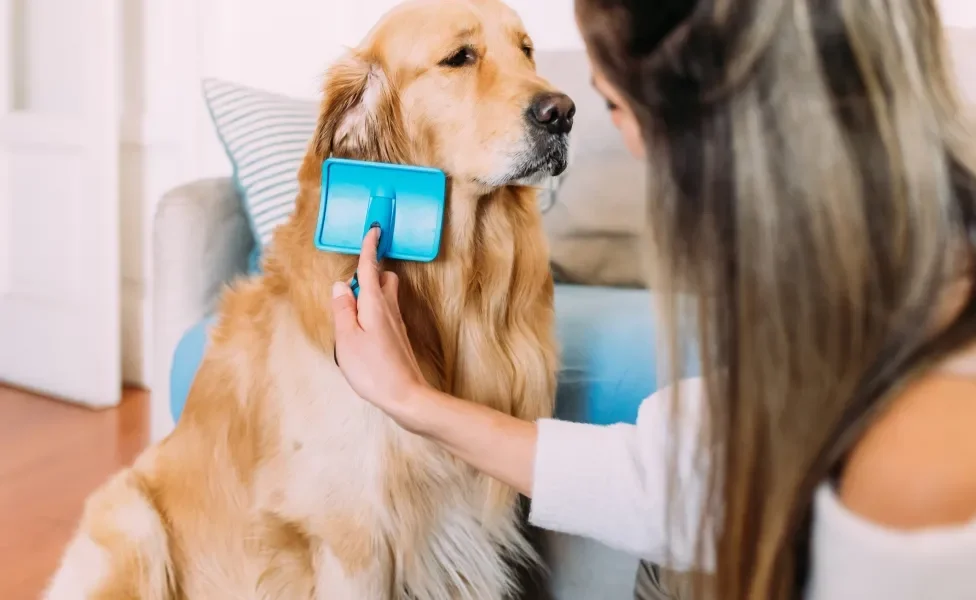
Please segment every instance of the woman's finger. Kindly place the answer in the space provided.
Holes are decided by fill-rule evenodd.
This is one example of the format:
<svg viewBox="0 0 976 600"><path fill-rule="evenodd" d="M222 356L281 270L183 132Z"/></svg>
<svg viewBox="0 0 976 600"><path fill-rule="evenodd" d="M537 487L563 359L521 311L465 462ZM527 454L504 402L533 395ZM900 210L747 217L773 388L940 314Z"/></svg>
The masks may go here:
<svg viewBox="0 0 976 600"><path fill-rule="evenodd" d="M358 272L357 276L361 290L372 293L380 290L380 274L376 254L380 231L379 227L372 227L364 238L358 265Z"/></svg>

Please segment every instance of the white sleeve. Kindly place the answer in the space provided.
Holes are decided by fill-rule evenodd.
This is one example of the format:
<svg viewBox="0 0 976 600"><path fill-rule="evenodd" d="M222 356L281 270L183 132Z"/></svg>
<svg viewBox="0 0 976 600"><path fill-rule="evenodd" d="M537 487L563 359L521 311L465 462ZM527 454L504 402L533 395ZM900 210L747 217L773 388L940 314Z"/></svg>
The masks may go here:
<svg viewBox="0 0 976 600"><path fill-rule="evenodd" d="M696 452L704 409L703 385L700 379L687 379L679 383L679 409L672 419L670 387L660 390L642 402L635 425L625 424L598 426L548 419L538 421L538 438L535 461L530 521L538 527L591 538L607 545L671 568L685 570L695 568L696 545L705 488L706 460ZM675 460L680 491L673 506L668 506L669 462ZM703 568L711 570L713 561L713 545L706 544Z"/></svg>

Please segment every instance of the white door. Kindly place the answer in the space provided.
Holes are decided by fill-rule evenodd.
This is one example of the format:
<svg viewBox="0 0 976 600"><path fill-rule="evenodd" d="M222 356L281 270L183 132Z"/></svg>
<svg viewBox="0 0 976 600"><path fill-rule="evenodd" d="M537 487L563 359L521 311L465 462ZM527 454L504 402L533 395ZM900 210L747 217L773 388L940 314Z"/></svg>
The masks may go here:
<svg viewBox="0 0 976 600"><path fill-rule="evenodd" d="M121 393L118 162L119 0L0 0L0 381L99 408L118 404Z"/></svg>

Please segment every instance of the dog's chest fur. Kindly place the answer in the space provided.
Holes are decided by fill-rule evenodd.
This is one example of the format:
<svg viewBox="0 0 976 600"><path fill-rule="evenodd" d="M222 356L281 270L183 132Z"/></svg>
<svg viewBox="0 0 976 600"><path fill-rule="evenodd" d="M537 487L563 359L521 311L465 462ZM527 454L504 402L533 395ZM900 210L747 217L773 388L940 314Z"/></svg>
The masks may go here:
<svg viewBox="0 0 976 600"><path fill-rule="evenodd" d="M431 443L401 430L390 419L355 395L329 355L308 341L288 303L276 306L268 369L272 379L271 395L277 408L278 452L259 472L254 487L258 511L301 532L312 544L312 556L324 554L341 563L342 571L371 571L370 578L388 578L393 598L456 599L502 599L511 580L504 554L521 555L530 552L519 532L512 501L491 505L487 499L494 484ZM346 586L328 574L317 573L318 587ZM489 355L462 360L481 369L491 368Z"/></svg>

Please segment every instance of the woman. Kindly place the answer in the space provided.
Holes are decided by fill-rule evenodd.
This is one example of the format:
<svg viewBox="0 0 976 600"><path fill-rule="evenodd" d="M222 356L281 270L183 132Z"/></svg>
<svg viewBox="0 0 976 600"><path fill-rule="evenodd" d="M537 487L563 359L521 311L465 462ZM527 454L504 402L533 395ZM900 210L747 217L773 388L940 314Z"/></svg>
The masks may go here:
<svg viewBox="0 0 976 600"><path fill-rule="evenodd" d="M657 280L666 299L689 287L699 293L694 315L703 376L645 400L636 426L599 427L545 420L529 424L433 391L424 383L405 339L396 303L396 279L378 272L368 237L362 256L359 307L345 286L336 287L337 360L355 390L412 431L435 440L471 465L533 497L532 519L537 525L592 537L680 570L703 570L723 600L976 598L976 361L976 147L963 122L944 58L939 17L933 0L577 0L577 15L599 89L631 151L647 159L651 180L649 220ZM679 306L672 300L664 311L674 358L682 356Z"/></svg>

